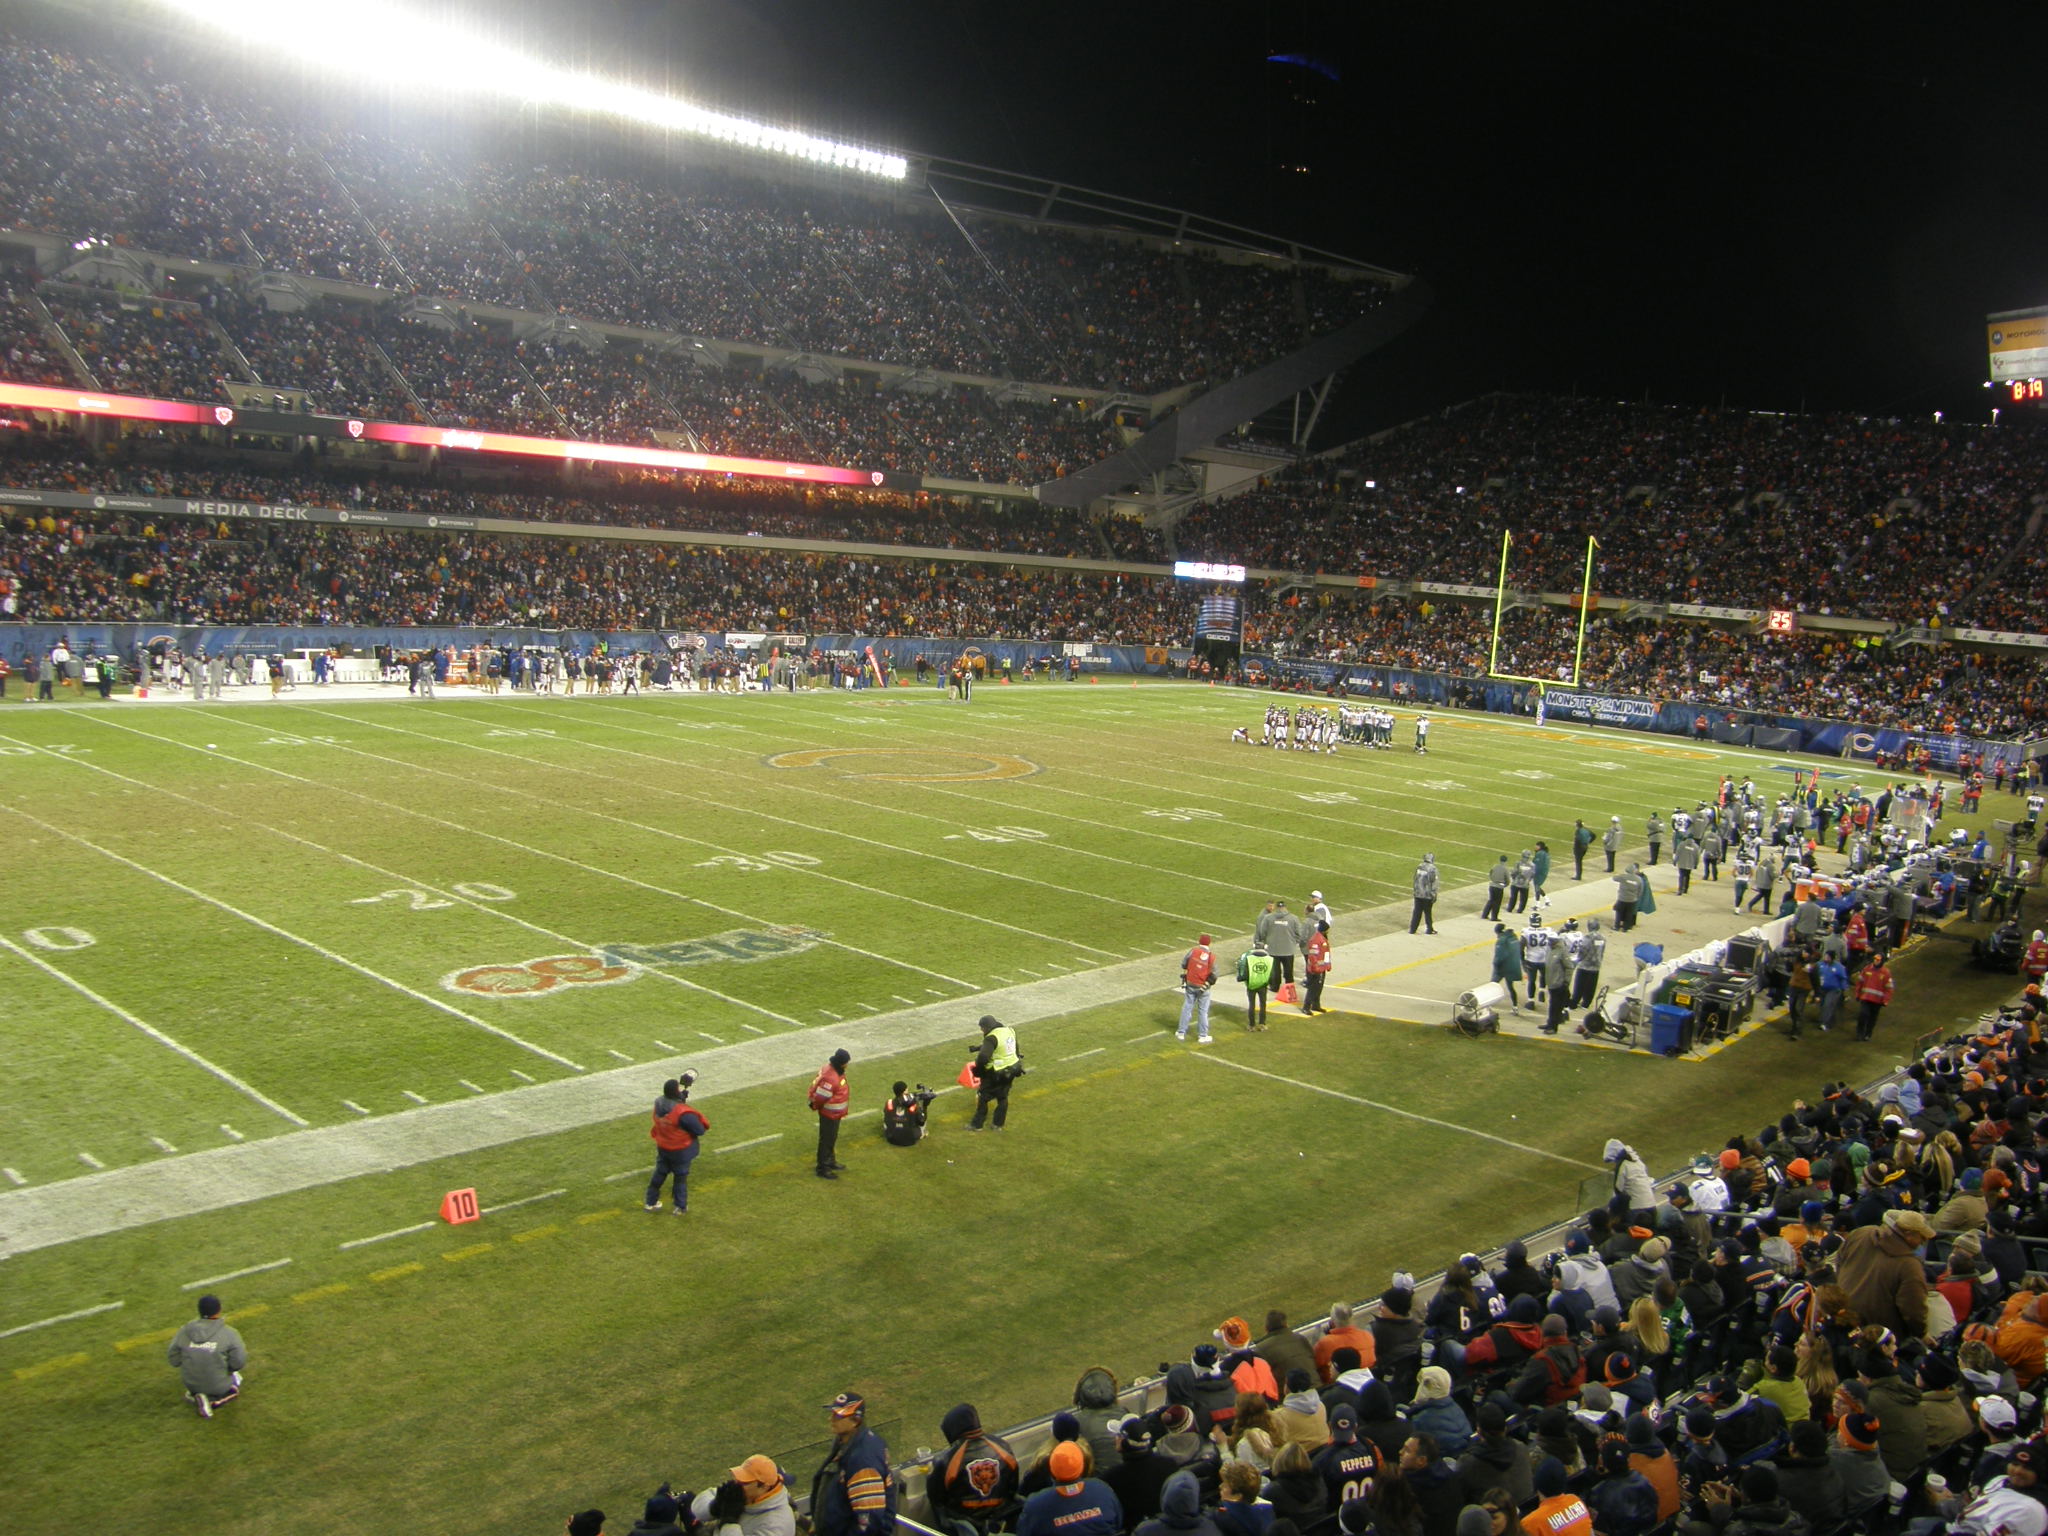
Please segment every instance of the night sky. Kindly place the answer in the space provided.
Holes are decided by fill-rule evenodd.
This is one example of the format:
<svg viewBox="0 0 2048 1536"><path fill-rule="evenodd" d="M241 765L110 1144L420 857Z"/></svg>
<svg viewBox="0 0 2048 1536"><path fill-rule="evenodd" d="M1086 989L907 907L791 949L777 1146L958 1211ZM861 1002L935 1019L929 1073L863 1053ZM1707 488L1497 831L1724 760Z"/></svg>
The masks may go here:
<svg viewBox="0 0 2048 1536"><path fill-rule="evenodd" d="M788 117L816 130L1058 178L1213 214L1425 276L1439 295L1432 316L1393 349L1353 371L1322 442L1493 389L1562 390L1781 409L1988 415L1982 323L1986 312L2048 302L2048 189L2040 169L2048 7L2032 4L1883 6L1808 4L1343 5L1304 0L1222 6L1061 0L579 0L579 4L470 4L558 58L625 71L740 110ZM1320 119L1305 127L1282 110L1274 53L1311 56L1337 72Z"/></svg>

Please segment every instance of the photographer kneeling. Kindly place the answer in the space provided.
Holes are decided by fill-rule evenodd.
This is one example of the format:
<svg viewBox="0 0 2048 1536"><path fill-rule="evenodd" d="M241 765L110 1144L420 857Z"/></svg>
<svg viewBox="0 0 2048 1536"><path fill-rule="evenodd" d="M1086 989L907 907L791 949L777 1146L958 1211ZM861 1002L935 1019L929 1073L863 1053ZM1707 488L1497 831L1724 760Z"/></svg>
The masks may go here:
<svg viewBox="0 0 2048 1536"><path fill-rule="evenodd" d="M892 1095L885 1103L882 1113L883 1134L890 1144L900 1146L914 1146L928 1133L927 1120L929 1105L936 1096L935 1091L920 1083L913 1089L901 1080L894 1084Z"/></svg>

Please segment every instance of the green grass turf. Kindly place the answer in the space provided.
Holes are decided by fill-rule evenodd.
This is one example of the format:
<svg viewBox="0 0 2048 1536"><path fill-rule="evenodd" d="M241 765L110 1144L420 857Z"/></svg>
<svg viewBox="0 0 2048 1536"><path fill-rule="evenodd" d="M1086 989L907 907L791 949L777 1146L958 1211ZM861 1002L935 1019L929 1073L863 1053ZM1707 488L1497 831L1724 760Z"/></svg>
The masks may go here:
<svg viewBox="0 0 2048 1536"><path fill-rule="evenodd" d="M1224 1030L1216 1054L1273 1076L1190 1059L1170 1041L1175 1001L1166 994L1033 1025L1011 1132L970 1138L950 1097L935 1139L912 1153L876 1145L871 1118L847 1129L852 1172L836 1186L810 1179L799 1083L705 1097L719 1145L782 1138L700 1162L689 1223L637 1210L645 1133L638 1117L16 1257L7 1264L0 1328L114 1300L123 1310L3 1339L11 1487L39 1524L132 1515L169 1531L552 1528L570 1507L629 1510L664 1476L700 1481L754 1448L786 1453L807 1477L826 1398L850 1384L870 1394L899 1454L931 1442L945 1407L972 1398L994 1424L1056 1407L1090 1362L1133 1376L1183 1352L1224 1314L1284 1305L1299 1317L1573 1210L1604 1138L1620 1131L1662 1167L1780 1110L1826 1075L1869 1078L1900 1048L1755 1037L1696 1065L1335 1017L1250 1037ZM0 934L317 1126L469 1096L568 1073L671 1060L653 1046L812 1027L827 1050L832 1020L959 996L964 1037L981 988L1183 947L1196 929L1242 935L1268 897L1323 889L1351 938L1431 848L1456 884L1539 835L1564 850L1572 818L1640 820L1771 761L1613 735L1529 735L1486 719L1442 718L1430 753L1261 754L1226 742L1263 702L1221 690L1033 685L951 708L926 696L321 705L304 691L274 709L8 708L0 717ZM292 1126L12 953L0 953L0 1164L37 1183L165 1156ZM439 985L456 968L793 925L836 941L769 960L692 965L521 1000L454 995ZM292 1265L222 1285L256 1355L247 1396L206 1425L179 1408L162 1341L191 1307L185 1282L287 1257ZM1953 946L1904 962L1897 1022L1944 1022L1984 1005L2001 984L1958 976ZM448 1187L475 1184L488 1202L566 1191L484 1221L342 1251L338 1243L426 1219ZM950 1082L959 1049L898 1057L887 1073ZM777 754L852 748L866 755L778 769ZM960 779L1009 757L1037 769L1020 778ZM856 1105L875 1103L888 1084L856 1068ZM440 998L523 1045L428 1005Z"/></svg>

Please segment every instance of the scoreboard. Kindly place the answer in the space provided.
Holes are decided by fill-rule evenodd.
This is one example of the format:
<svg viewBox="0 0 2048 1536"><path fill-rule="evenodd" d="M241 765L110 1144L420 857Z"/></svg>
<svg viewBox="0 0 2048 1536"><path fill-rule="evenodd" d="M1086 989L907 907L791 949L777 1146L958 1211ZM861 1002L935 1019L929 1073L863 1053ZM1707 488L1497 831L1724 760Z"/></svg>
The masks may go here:
<svg viewBox="0 0 2048 1536"><path fill-rule="evenodd" d="M2048 378L2048 306L1997 313L1987 317L1988 380L1995 386L2006 386L2015 403L2039 402L2043 399L2042 381Z"/></svg>

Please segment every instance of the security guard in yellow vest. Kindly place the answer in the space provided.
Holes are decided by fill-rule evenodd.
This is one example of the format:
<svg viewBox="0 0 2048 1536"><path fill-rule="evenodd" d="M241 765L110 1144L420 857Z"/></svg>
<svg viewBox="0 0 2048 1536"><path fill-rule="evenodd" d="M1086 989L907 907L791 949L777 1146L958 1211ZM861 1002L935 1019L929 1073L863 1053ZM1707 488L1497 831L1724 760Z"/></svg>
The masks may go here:
<svg viewBox="0 0 2048 1536"><path fill-rule="evenodd" d="M977 1083L976 1109L969 1126L970 1131L982 1131L992 1103L994 1107L993 1125L997 1132L1005 1128L1010 1084L1025 1071L1020 1059L1015 1029L1000 1023L994 1016L983 1016L979 1022L983 1037L973 1065Z"/></svg>

